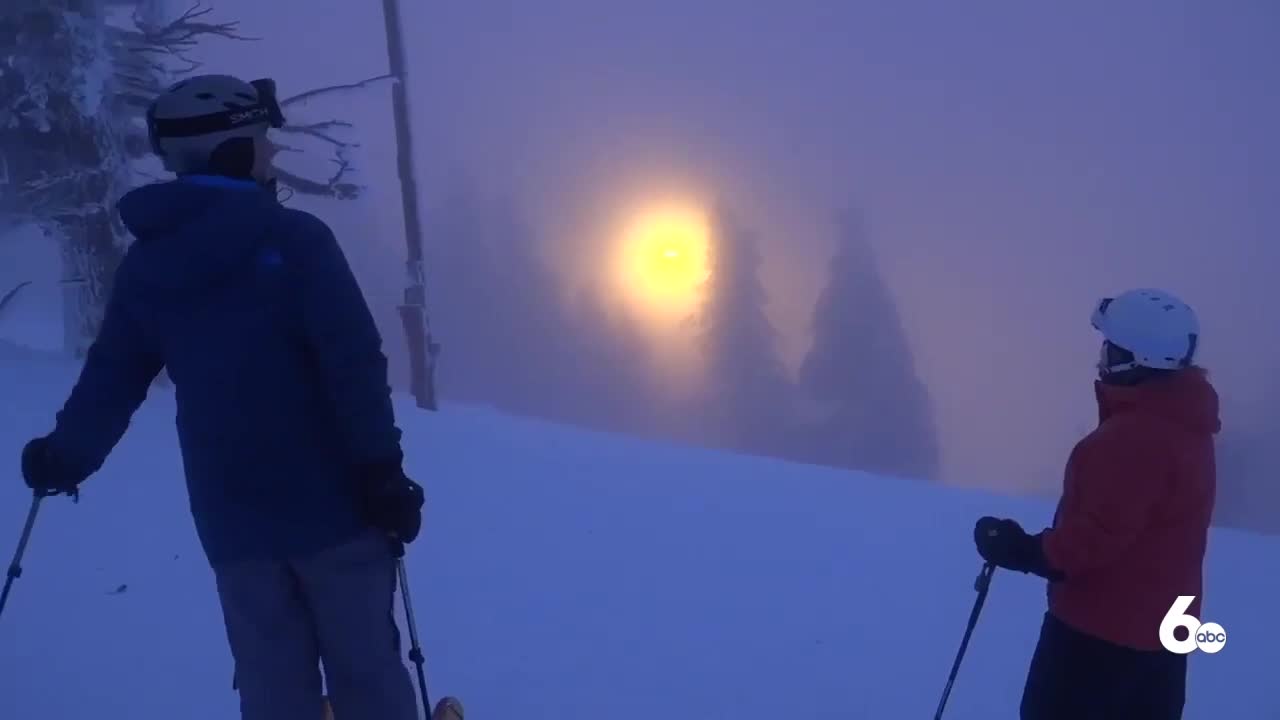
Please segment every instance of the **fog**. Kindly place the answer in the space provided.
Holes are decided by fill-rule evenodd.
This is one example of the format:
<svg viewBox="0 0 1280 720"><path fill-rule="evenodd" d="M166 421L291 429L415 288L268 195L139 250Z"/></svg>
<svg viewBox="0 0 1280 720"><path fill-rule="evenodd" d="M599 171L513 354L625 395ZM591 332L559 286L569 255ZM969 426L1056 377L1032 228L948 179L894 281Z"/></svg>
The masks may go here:
<svg viewBox="0 0 1280 720"><path fill-rule="evenodd" d="M1092 384L1099 340L1087 321L1097 298L1141 285L1171 289L1197 308L1203 327L1202 358L1224 399L1219 522L1280 529L1274 435L1280 431L1280 330L1271 282L1280 261L1280 7L1264 0L1231 2L897 3L542 0L536 3L403 2L420 202L426 213L430 311L442 343L440 388L445 397L597 426L821 462L860 464L837 447L904 412L914 413L904 452L930 461L866 460L873 468L1016 492L1054 493L1071 445L1096 422ZM217 0L217 18L238 20L253 42L211 40L200 49L206 70L276 78L285 94L386 73L381 3ZM405 377L403 343L395 311L402 285L404 247L388 94L376 89L306 109L352 121L365 196L355 201L291 200L329 221L347 249L384 326L397 377ZM630 322L609 272L615 240L630 218L663 198L696 202L715 222L712 274L702 291L716 294L718 314L655 335ZM851 231L877 293L875 322L852 318L818 389L805 392L802 370L819 326L840 334L814 312ZM837 417L811 401L855 392L866 402L816 450L803 422L780 429L776 412ZM659 357L683 342L687 351L674 370Z"/></svg>

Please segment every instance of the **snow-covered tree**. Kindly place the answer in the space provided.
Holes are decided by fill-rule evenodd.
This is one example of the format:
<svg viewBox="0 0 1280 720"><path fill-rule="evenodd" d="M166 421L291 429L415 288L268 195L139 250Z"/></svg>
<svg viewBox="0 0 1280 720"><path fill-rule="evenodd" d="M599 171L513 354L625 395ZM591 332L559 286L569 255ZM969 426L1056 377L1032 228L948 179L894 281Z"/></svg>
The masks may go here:
<svg viewBox="0 0 1280 720"><path fill-rule="evenodd" d="M0 215L6 223L36 223L62 246L67 290L67 345L81 353L96 334L102 306L110 290L110 280L123 252L123 235L113 217L112 201L128 186L127 154L114 106L118 101L104 5L98 0L7 0L0 16L0 149Z"/></svg>
<svg viewBox="0 0 1280 720"><path fill-rule="evenodd" d="M927 390L916 374L912 353L896 308L880 272L859 213L848 210L840 219L837 249L829 265L827 283L816 304L812 321L813 343L798 373L806 410L797 441L807 461L929 479L936 474L938 459L937 442Z"/></svg>
<svg viewBox="0 0 1280 720"><path fill-rule="evenodd" d="M66 347L81 355L96 335L115 270L130 240L113 211L119 196L137 184L159 178L146 136L145 111L152 100L173 82L202 68L192 55L205 39L247 41L234 22L211 22L212 9L197 3L175 17L168 16L165 0L6 0L0 14L0 197L0 227L33 223L61 246L64 263ZM353 179L355 142L345 136L353 126L338 119L304 119L309 103L327 95L359 91L387 79L389 75L303 91L279 100L292 121L277 133L277 175L286 191L343 199L358 197L363 187ZM297 168L299 157L328 157L319 167ZM126 23L117 22L119 10L132 11Z"/></svg>

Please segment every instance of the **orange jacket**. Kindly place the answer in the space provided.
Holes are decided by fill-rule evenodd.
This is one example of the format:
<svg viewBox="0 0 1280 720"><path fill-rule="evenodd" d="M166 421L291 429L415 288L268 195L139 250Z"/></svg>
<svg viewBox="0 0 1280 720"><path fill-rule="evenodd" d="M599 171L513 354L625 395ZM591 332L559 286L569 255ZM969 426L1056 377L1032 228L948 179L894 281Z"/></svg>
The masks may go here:
<svg viewBox="0 0 1280 720"><path fill-rule="evenodd" d="M1049 611L1064 623L1084 633L1118 645L1145 650L1159 650L1158 630L1162 620L1179 594L1197 596L1187 613L1199 617L1202 588L1202 567L1216 491L1214 436L1220 429L1218 396L1202 369L1192 368L1130 387L1096 384L1100 421L1098 427L1076 445L1067 464L1062 495L1052 527L1041 536L1046 559L1067 578L1049 585Z"/></svg>

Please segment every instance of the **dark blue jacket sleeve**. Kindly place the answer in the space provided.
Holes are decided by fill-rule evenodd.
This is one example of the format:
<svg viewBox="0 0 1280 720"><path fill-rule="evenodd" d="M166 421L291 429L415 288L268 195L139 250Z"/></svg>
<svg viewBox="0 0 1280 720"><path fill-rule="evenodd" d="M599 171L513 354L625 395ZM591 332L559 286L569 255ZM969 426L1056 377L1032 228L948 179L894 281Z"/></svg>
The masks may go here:
<svg viewBox="0 0 1280 720"><path fill-rule="evenodd" d="M146 397L151 384L164 365L160 354L149 345L130 310L128 297L131 290L126 272L128 262L127 257L115 277L115 287L107 304L98 335L90 347L78 379L61 411L57 415L56 426L49 439L51 450L58 460L83 479L99 469L126 431L133 415Z"/></svg>
<svg viewBox="0 0 1280 720"><path fill-rule="evenodd" d="M388 361L382 350L382 340L364 296L341 248L329 227L315 216L299 211L289 211L295 226L290 262L299 266L299 296L303 329L312 351L339 423L348 456L353 465L377 464L401 461L400 430L396 425L388 377Z"/></svg>

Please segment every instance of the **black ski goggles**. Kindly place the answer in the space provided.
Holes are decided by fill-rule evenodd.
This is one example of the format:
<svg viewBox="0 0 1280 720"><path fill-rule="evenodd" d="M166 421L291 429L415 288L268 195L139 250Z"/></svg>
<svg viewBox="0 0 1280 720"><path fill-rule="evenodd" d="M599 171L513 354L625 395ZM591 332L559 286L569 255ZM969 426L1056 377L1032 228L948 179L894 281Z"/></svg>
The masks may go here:
<svg viewBox="0 0 1280 720"><path fill-rule="evenodd" d="M163 119L154 117L154 103L148 110L146 118L149 137L153 151L158 155L162 154L159 141L164 138L192 137L216 133L253 125L264 124L277 129L283 127L285 119L277 98L275 80L267 78L250 81L257 94L256 102L240 106L230 107L225 111L187 118Z"/></svg>

